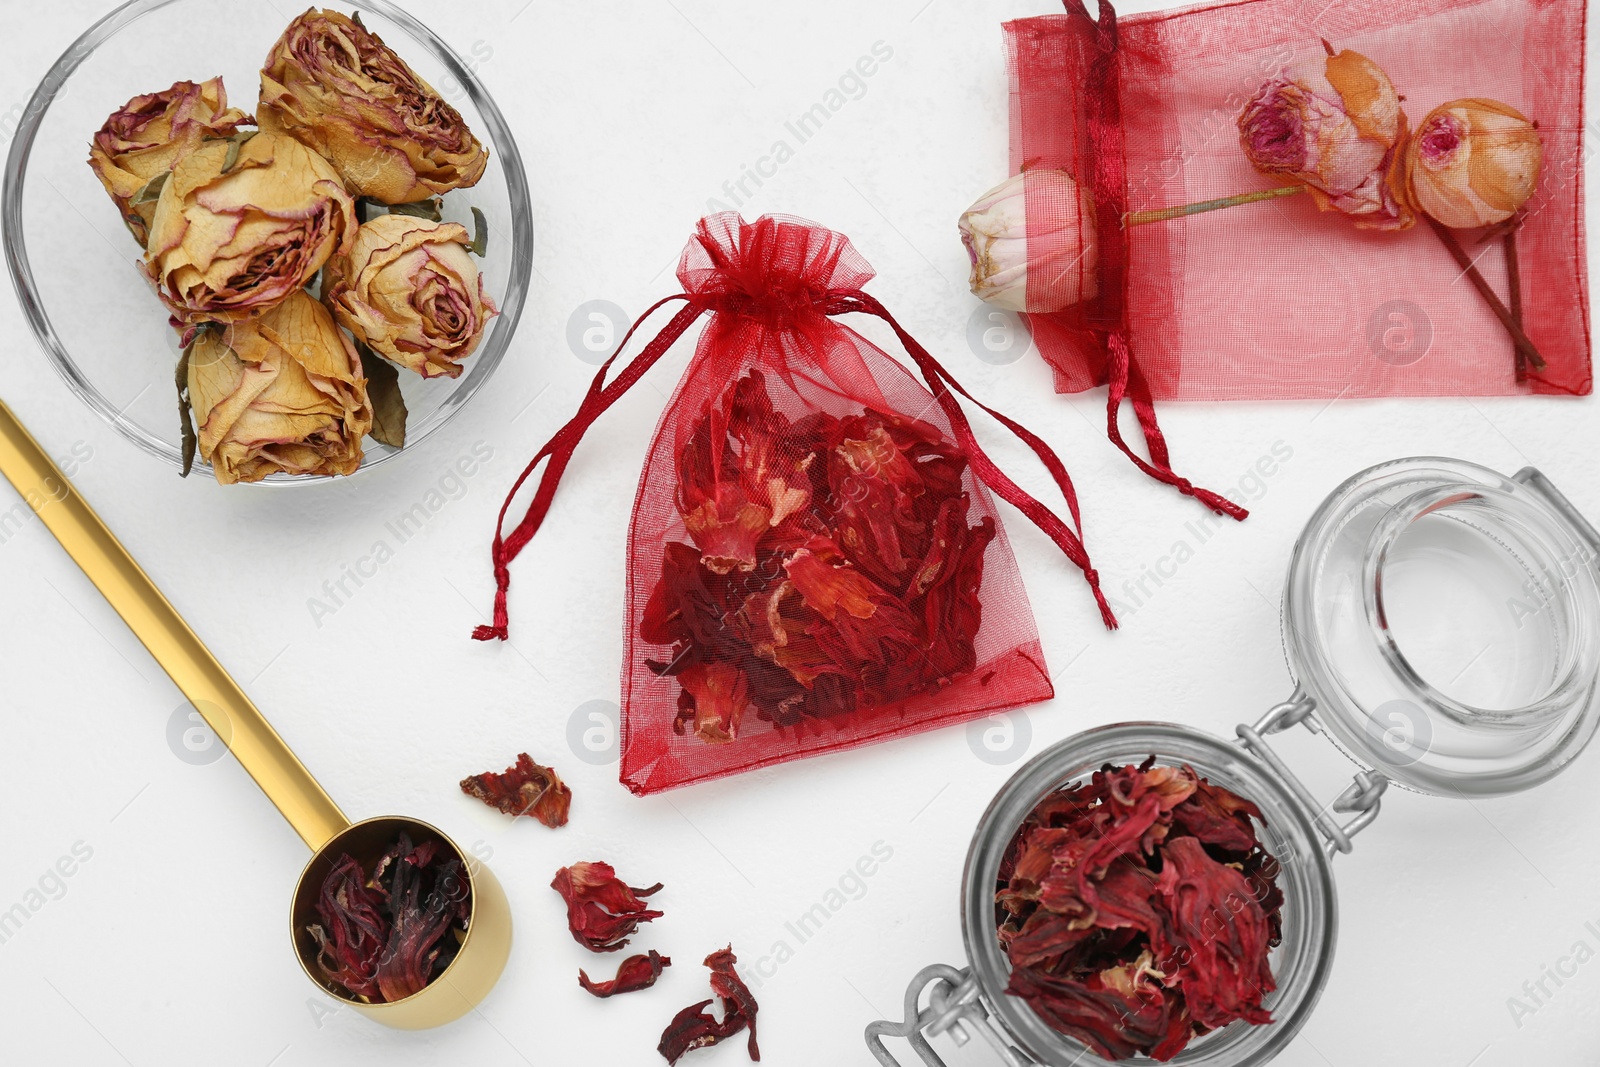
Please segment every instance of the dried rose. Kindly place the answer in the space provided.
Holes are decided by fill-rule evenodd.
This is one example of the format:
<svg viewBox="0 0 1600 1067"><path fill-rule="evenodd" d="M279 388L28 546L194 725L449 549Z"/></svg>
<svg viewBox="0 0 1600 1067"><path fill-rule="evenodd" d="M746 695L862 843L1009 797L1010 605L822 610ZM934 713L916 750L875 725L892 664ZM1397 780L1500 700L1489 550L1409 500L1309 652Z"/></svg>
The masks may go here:
<svg viewBox="0 0 1600 1067"><path fill-rule="evenodd" d="M1152 758L1144 766L1104 767L1088 780L1046 796L1025 819L1002 859L997 889L998 939L1012 966L1007 993L1025 999L1046 1024L1082 1042L1106 1059L1125 1059L1141 1053L1163 1062L1179 1054L1194 1037L1237 1021L1271 1022L1262 1000L1276 987L1268 956L1281 937L1282 892L1275 883L1280 869L1255 834L1262 815L1254 804L1182 767L1155 766Z"/></svg>
<svg viewBox="0 0 1600 1067"><path fill-rule="evenodd" d="M240 125L253 125L255 120L243 112L227 106L226 92L220 76L203 82L179 81L166 90L134 97L110 116L91 141L89 164L117 205L127 225L141 246L145 246L159 191L177 162L200 146L206 138L229 138L239 131Z"/></svg>
<svg viewBox="0 0 1600 1067"><path fill-rule="evenodd" d="M500 774L489 772L470 776L459 783L462 791L511 816L524 815L535 818L552 829L567 824L572 796L571 790L552 769L535 763L527 753L520 753L516 764Z"/></svg>
<svg viewBox="0 0 1600 1067"><path fill-rule="evenodd" d="M987 192L961 216L958 225L971 262L970 289L975 295L998 307L1019 312L1049 313L1095 297L1098 293L1094 203L1089 193L1066 171L1048 168L1024 170ZM1030 232L1027 205L1031 198L1036 209L1044 208L1044 223L1035 218Z"/></svg>
<svg viewBox="0 0 1600 1067"><path fill-rule="evenodd" d="M676 731L716 745L735 741L753 719L800 731L862 707L880 707L945 686L975 668L984 554L996 531L992 518L969 523L970 498L963 485L967 460L956 446L928 423L873 411L841 418L817 411L794 422L774 409L761 372L751 370L710 400L678 452L677 506L692 544L674 540L665 546L661 576L642 614L640 637L672 654L647 666L680 682Z"/></svg>
<svg viewBox="0 0 1600 1067"><path fill-rule="evenodd" d="M187 357L188 396L199 431L199 453L212 464L218 483L254 482L278 472L301 475L337 475L354 473L362 459L361 437L371 428L372 412L357 353L323 306L303 292L296 292L281 304L254 321L200 330Z"/></svg>
<svg viewBox="0 0 1600 1067"><path fill-rule="evenodd" d="M579 985L593 995L603 999L616 995L651 988L659 978L664 968L671 965L670 958L661 956L653 949L646 954L630 956L620 964L615 979L598 982L592 981L583 969L579 971Z"/></svg>
<svg viewBox="0 0 1600 1067"><path fill-rule="evenodd" d="M709 999L689 1006L678 1013L665 1030L657 1051L672 1065L689 1051L717 1044L747 1029L749 1033L747 1048L750 1060L760 1062L756 1031L757 1002L734 969L736 959L730 946L707 957L704 964L712 970L711 989L721 1000L723 1018L719 1020L705 1010L714 1002Z"/></svg>
<svg viewBox="0 0 1600 1067"><path fill-rule="evenodd" d="M1237 119L1243 151L1258 171L1305 184L1322 210L1336 210L1351 216L1358 227L1394 230L1409 228L1416 219L1405 194L1401 158L1408 124L1397 93L1387 74L1364 55L1348 49L1301 63L1262 85Z"/></svg>
<svg viewBox="0 0 1600 1067"><path fill-rule="evenodd" d="M144 268L177 323L241 322L278 305L303 288L334 253L346 250L356 229L353 201L326 160L291 138L259 133L240 144L233 141L210 141L180 160L160 193L151 223Z"/></svg>
<svg viewBox="0 0 1600 1067"><path fill-rule="evenodd" d="M342 13L310 9L292 22L272 48L262 69L259 118L262 129L290 134L329 158L354 193L390 204L416 201L441 192L476 185L487 167L488 155L458 113L375 34Z"/></svg>
<svg viewBox="0 0 1600 1067"><path fill-rule="evenodd" d="M1520 112L1505 103L1483 98L1466 98L1439 105L1422 120L1408 146L1405 163L1410 192L1418 207L1447 227L1470 228L1496 224L1510 217L1535 193L1543 158L1542 138L1534 124Z"/></svg>
<svg viewBox="0 0 1600 1067"><path fill-rule="evenodd" d="M622 949L641 923L660 917L662 912L649 909L643 898L651 896L662 888L660 883L645 889L631 888L618 879L611 865L601 862L580 862L559 869L551 884L567 904L569 929L576 941L595 952L610 952Z"/></svg>
<svg viewBox="0 0 1600 1067"><path fill-rule="evenodd" d="M379 354L427 378L439 376L455 378L463 372L462 362L475 351L496 308L485 292L480 271L467 247L472 241L464 227L401 214L385 214L360 226L348 255L337 255L329 262L322 295L338 322Z"/></svg>

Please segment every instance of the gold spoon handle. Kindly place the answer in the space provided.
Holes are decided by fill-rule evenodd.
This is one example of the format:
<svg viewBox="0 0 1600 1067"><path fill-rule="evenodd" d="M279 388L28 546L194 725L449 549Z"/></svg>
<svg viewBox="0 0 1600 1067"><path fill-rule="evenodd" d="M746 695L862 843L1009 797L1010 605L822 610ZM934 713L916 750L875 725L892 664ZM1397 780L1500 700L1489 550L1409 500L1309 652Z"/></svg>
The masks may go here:
<svg viewBox="0 0 1600 1067"><path fill-rule="evenodd" d="M163 668L303 840L314 851L351 824L209 650L4 403L0 401L0 470Z"/></svg>

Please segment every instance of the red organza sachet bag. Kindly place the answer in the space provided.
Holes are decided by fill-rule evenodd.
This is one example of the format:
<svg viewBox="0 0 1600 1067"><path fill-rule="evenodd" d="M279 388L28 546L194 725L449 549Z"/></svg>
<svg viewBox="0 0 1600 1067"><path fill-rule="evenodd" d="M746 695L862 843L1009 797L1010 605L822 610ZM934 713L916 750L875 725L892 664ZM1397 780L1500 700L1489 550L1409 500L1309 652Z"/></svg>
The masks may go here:
<svg viewBox="0 0 1600 1067"><path fill-rule="evenodd" d="M1013 295L1063 393L1110 385L1112 418L1124 395L1132 399L1148 438L1155 427L1149 401L1589 393L1591 378L1582 188L1584 0L1241 0L1119 18L1104 0L1092 17L1081 0L1066 0L1067 12L1006 23L1012 172L1022 176L1027 244L1026 299ZM1151 474L1170 475L1157 431Z"/></svg>
<svg viewBox="0 0 1600 1067"><path fill-rule="evenodd" d="M1013 483L980 448L953 393L965 391L862 288L873 272L844 236L799 220L766 216L753 224L725 213L702 220L678 264L683 293L658 304L685 303L659 335L609 385L602 366L576 415L535 457L511 491L493 547L497 588L494 625L478 628L477 639L506 638L508 565L542 524L562 472L585 430L701 316L709 315L692 360L663 414L641 475L629 540L620 778L637 795L892 737L1051 698L1053 691L1030 607L989 490L1018 506L1085 571L1108 627L1115 624L1080 542L1076 501L1064 466L1042 440L992 411L1039 455L1064 493L1072 527ZM847 313L874 315L891 324L928 385L835 317ZM526 479L548 461L525 518L507 535L505 515Z"/></svg>

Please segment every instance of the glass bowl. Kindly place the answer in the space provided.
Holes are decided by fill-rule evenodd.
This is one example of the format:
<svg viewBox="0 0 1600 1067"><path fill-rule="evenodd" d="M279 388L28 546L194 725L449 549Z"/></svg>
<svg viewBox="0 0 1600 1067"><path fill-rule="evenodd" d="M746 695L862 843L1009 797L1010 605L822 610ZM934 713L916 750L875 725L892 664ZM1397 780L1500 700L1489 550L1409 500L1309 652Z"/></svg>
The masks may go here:
<svg viewBox="0 0 1600 1067"><path fill-rule="evenodd" d="M164 89L176 81L223 76L232 106L254 113L261 64L289 21L275 6L247 0L130 0L94 24L55 62L27 104L6 160L3 191L4 247L9 268L24 314L48 357L76 395L143 451L179 469L182 461L173 371L181 351L166 314L138 267L140 252L87 162L90 139L111 113L137 94ZM426 379L402 370L400 380L410 414L404 451L366 439L362 471L411 451L458 413L499 367L515 331L528 290L533 239L529 195L520 155L504 117L473 72L493 52L475 44L472 60L463 60L432 31L386 0L343 0L331 8L355 13L456 109L490 152L489 167L478 185L444 195L444 217L473 229L472 207L480 208L488 222L488 247L480 262L486 290L500 310L460 379ZM275 474L267 482L291 484L326 480Z"/></svg>

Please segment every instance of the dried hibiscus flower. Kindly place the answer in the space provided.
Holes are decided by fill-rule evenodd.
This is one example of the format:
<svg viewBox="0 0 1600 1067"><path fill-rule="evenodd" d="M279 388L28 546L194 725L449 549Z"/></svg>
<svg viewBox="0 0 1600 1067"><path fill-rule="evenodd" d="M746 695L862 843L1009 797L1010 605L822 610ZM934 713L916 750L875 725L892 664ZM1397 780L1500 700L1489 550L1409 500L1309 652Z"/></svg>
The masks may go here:
<svg viewBox="0 0 1600 1067"><path fill-rule="evenodd" d="M608 998L614 995L646 989L654 985L664 969L672 964L670 958L661 956L653 949L646 954L632 955L621 962L614 979L598 982L592 981L583 970L579 970L579 984L587 991L599 998Z"/></svg>
<svg viewBox="0 0 1600 1067"><path fill-rule="evenodd" d="M552 769L534 762L527 753L520 753L516 764L502 773L486 772L463 779L460 783L461 791L508 815L515 816L525 815L535 818L548 827L556 828L567 824L572 797L571 790Z"/></svg>
<svg viewBox="0 0 1600 1067"><path fill-rule="evenodd" d="M471 912L470 891L459 859L446 855L437 840L415 846L404 832L379 859L369 877L357 860L342 854L325 879L316 907L322 922L306 928L319 947L317 964L327 978L350 994L374 1002L392 1002L414 995L444 971L456 955Z"/></svg>
<svg viewBox="0 0 1600 1067"><path fill-rule="evenodd" d="M569 928L575 940L594 952L612 952L624 948L640 923L660 917L662 912L648 909L645 899L663 888L659 883L646 889L631 888L618 879L611 865L601 862L580 862L559 870L551 884L567 904Z"/></svg>
<svg viewBox="0 0 1600 1067"><path fill-rule="evenodd" d="M997 531L992 517L970 524L965 454L931 423L870 409L841 418L816 410L794 421L774 408L762 372L752 369L706 406L677 456L677 507L690 541L666 544L660 577L640 623L643 640L672 649L667 661L647 663L658 674L675 676L681 688L675 730L716 745L737 739L749 713L774 727L804 730L863 708L879 708L949 684L978 665L974 642L983 616L979 596L986 550Z"/></svg>
<svg viewBox="0 0 1600 1067"><path fill-rule="evenodd" d="M751 1061L760 1062L756 1030L757 1004L752 994L734 969L736 958L730 946L707 957L704 963L711 971L711 988L722 1002L723 1016L720 1021L706 1010L714 1002L710 999L689 1006L678 1013L663 1033L657 1051L673 1065L688 1051L716 1044L749 1029L748 1052Z"/></svg>
<svg viewBox="0 0 1600 1067"><path fill-rule="evenodd" d="M1162 1062L1177 1056L1193 1038L1240 1020L1259 1025L1271 1021L1262 999L1277 987L1267 957L1281 939L1282 893L1276 883L1280 868L1256 835L1263 816L1255 804L1203 779L1190 767L1155 766L1153 757L1141 766L1104 767L1088 780L1048 795L1024 821L1003 859L996 895L998 938L1013 968L1007 993L1025 999L1046 1023L1112 1061L1143 1054Z"/></svg>

